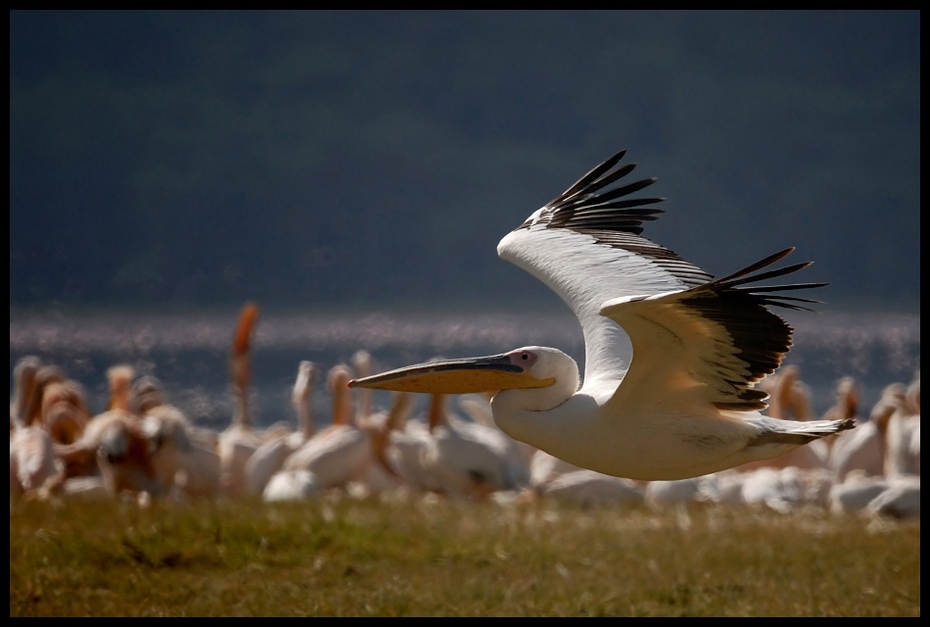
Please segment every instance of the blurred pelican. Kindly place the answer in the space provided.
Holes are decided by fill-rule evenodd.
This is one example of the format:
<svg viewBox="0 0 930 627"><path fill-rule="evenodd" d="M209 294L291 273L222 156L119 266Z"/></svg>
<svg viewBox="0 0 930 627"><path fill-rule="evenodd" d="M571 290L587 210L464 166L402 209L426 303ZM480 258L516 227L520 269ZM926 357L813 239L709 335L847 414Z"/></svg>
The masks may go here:
<svg viewBox="0 0 930 627"><path fill-rule="evenodd" d="M920 476L907 475L892 478L887 489L869 502L866 509L876 514L897 518L911 518L920 516Z"/></svg>
<svg viewBox="0 0 930 627"><path fill-rule="evenodd" d="M906 397L908 408L911 414L918 415L920 414L920 371L918 370L915 374L913 381L907 388Z"/></svg>
<svg viewBox="0 0 930 627"><path fill-rule="evenodd" d="M805 268L810 262L762 271L793 251L790 247L718 280L667 249L640 236L644 224L662 211L645 207L663 199L627 197L655 182L652 178L617 187L609 187L632 171L636 164L618 165L626 152L620 152L589 172L565 192L533 214L498 243L498 254L539 278L569 305L581 324L585 340L586 372L581 389L576 361L555 348L531 346L492 356L419 364L351 382L352 386L429 393L463 393L500 390L492 399L493 419L505 433L576 465L612 475L644 480L679 479L705 474L751 461L775 457L822 437L855 426L851 420L794 422L761 415L767 395L752 386L778 367L791 344L791 327L768 309L773 306L799 310L810 300L787 296L781 292L824 285L819 283L762 286L757 283ZM627 336L635 355L628 369L625 361Z"/></svg>
<svg viewBox="0 0 930 627"><path fill-rule="evenodd" d="M136 379L131 388L131 410L137 415L143 416L151 409L155 407L166 405L165 394L162 384L156 377L149 375L145 375Z"/></svg>
<svg viewBox="0 0 930 627"><path fill-rule="evenodd" d="M47 489L51 493L61 492L67 480L99 473L108 492L115 497L126 491L145 503L151 496L159 496L168 488L154 468L152 456L153 446L140 418L131 411L131 387L134 371L132 367L123 365L110 368L107 373L110 390L110 399L107 410L90 420L80 438L72 444L55 446L56 455L61 459L64 469L58 480Z"/></svg>
<svg viewBox="0 0 930 627"><path fill-rule="evenodd" d="M409 488L428 491L434 491L438 489L436 482L424 466L424 455L430 445L432 437L426 424L419 420L408 420L412 407L412 393L398 392L398 400L402 399L404 404L403 411L398 411L388 423L389 446L387 451L388 459Z"/></svg>
<svg viewBox="0 0 930 627"><path fill-rule="evenodd" d="M35 424L35 416L30 415L30 407L35 404L34 397L40 393L36 385L36 376L42 366L38 358L29 356L19 360L14 369L14 395L11 404L10 465L10 499L15 499L27 493L35 493L49 480L57 475L58 471L52 440L47 431L39 424Z"/></svg>
<svg viewBox="0 0 930 627"><path fill-rule="evenodd" d="M317 495L320 490L313 475L310 471L302 469L286 470L275 473L264 487L262 495L263 500L268 502L298 500L311 497Z"/></svg>
<svg viewBox="0 0 930 627"><path fill-rule="evenodd" d="M644 497L646 503L654 507L659 507L688 504L705 498L705 485L714 483L714 476L710 475L669 481L651 481L646 485Z"/></svg>
<svg viewBox="0 0 930 627"><path fill-rule="evenodd" d="M371 375L372 371L372 361L371 356L366 350L359 350L352 356L352 364L357 378L363 378ZM372 413L372 391L367 388L360 388L358 392L357 412L356 416L359 421L367 419Z"/></svg>
<svg viewBox="0 0 930 627"><path fill-rule="evenodd" d="M423 467L437 491L454 496L469 496L482 499L499 490L511 490L520 487L519 477L515 477L510 463L508 446L501 439L487 433L487 428L475 423L467 422L449 416L446 406L447 398L445 394L433 394L430 401L428 430L431 437L422 451ZM528 471L525 478L528 483Z"/></svg>
<svg viewBox="0 0 930 627"><path fill-rule="evenodd" d="M506 475L511 478L512 487L528 487L531 483L531 461L539 450L524 442L513 439L499 428L494 421L490 405L490 396L473 394L460 396L458 400L460 408L471 418L471 422L463 421L463 425L472 431L477 438L487 440L492 449L501 451L502 460L506 467Z"/></svg>
<svg viewBox="0 0 930 627"><path fill-rule="evenodd" d="M403 430L413 409L413 395L409 393L399 392L394 394L391 407L388 411L377 412L369 415L362 420L362 426L372 439L373 452L381 452L382 458L371 464L360 485L366 493L380 493L410 487L418 487L416 483L411 484L403 469L411 461L404 457L408 449L396 446L396 434Z"/></svg>
<svg viewBox="0 0 930 627"><path fill-rule="evenodd" d="M829 508L834 514L858 512L864 510L877 497L888 489L888 481L882 476L868 476L862 469L855 469L846 476L845 481L834 483L829 492Z"/></svg>
<svg viewBox="0 0 930 627"><path fill-rule="evenodd" d="M841 378L837 384L835 392L836 401L832 407L825 414L824 419L829 420L856 419L859 415L860 395L856 381L853 377L847 376ZM832 445L838 436L826 438L822 441Z"/></svg>
<svg viewBox="0 0 930 627"><path fill-rule="evenodd" d="M898 477L908 475L920 475L920 418L919 395L919 372L906 392L903 398L899 397L896 408L889 419L885 434L886 440L885 474L889 477Z"/></svg>
<svg viewBox="0 0 930 627"><path fill-rule="evenodd" d="M644 488L634 481L626 478L612 476L589 470L583 469L577 471L561 474L537 490L539 494L554 500L588 506L602 504L617 504L630 505L642 503L644 499Z"/></svg>
<svg viewBox="0 0 930 627"><path fill-rule="evenodd" d="M253 303L248 303L243 308L235 331L230 365L232 386L234 398L234 413L231 425L219 435L218 450L221 462L223 491L229 496L244 496L247 492L247 480L245 468L247 461L263 441L262 434L255 430L252 424L249 400L249 388L251 380L250 351L251 339L259 313L258 307Z"/></svg>
<svg viewBox="0 0 930 627"><path fill-rule="evenodd" d="M143 429L149 438L155 472L167 489L175 488L174 495L187 498L215 497L220 494L222 485L221 461L216 449L216 434L193 426L178 408L166 403L148 409L143 419Z"/></svg>
<svg viewBox="0 0 930 627"><path fill-rule="evenodd" d="M351 482L363 480L371 464L378 461L379 453L373 449L377 443L373 441L369 433L356 424L351 394L347 387L352 373L346 365L336 365L328 373L327 385L333 396L333 424L318 433L287 458L280 473L290 473L293 479L305 483L306 479L301 472L311 473L314 491L345 487ZM266 489L265 498L271 500Z"/></svg>
<svg viewBox="0 0 930 627"><path fill-rule="evenodd" d="M298 431L268 439L258 447L248 460L245 467L248 493L252 495L261 495L269 481L283 466L287 458L313 437L315 430L312 412L312 398L318 371L312 362L304 360L299 363L297 376L292 393L292 404L298 419Z"/></svg>
<svg viewBox="0 0 930 627"><path fill-rule="evenodd" d="M180 409L167 403L161 383L154 376L143 376L133 383L131 406L134 413L142 417L142 428L149 439L152 452L152 464L159 479L175 497L194 498L218 496L221 489L221 461L216 449L218 437L215 431L194 427Z"/></svg>
<svg viewBox="0 0 930 627"><path fill-rule="evenodd" d="M84 391L81 385L75 381L69 379L50 383L43 388L41 403L41 422L53 441L60 444L69 444L77 440L82 434L91 417L86 404Z"/></svg>
<svg viewBox="0 0 930 627"><path fill-rule="evenodd" d="M854 431L842 434L834 441L830 452L829 467L834 471L836 483L843 483L849 473L855 470L861 471L867 476L883 477L885 470L886 444L886 433L891 417L903 401L904 387L900 382L886 386L881 398L872 409L869 420L863 423Z"/></svg>
<svg viewBox="0 0 930 627"><path fill-rule="evenodd" d="M87 408L83 387L77 382L67 378L62 370L54 365L43 365L34 357L26 357L18 363L17 367L23 366L26 379L20 384L14 385L23 389L19 399L14 399L14 403L18 405L19 424L30 424L44 429L49 435L54 443L69 444L79 437L90 418L90 414ZM11 404L11 426L13 423L13 413ZM14 376L19 376L14 370Z"/></svg>
<svg viewBox="0 0 930 627"><path fill-rule="evenodd" d="M10 498L14 499L28 493L35 493L44 486L46 482L56 476L58 472L52 441L48 434L40 427L31 424L15 429L11 435L10 450Z"/></svg>
<svg viewBox="0 0 930 627"><path fill-rule="evenodd" d="M13 396L11 400L10 409L11 430L17 427L25 426L30 416L30 411L35 393L37 374L42 365L40 359L34 356L27 356L18 360L13 372Z"/></svg>
<svg viewBox="0 0 930 627"><path fill-rule="evenodd" d="M580 470L581 468L549 454L541 450L537 450L530 459L530 483L532 487L537 488L545 485L560 475Z"/></svg>

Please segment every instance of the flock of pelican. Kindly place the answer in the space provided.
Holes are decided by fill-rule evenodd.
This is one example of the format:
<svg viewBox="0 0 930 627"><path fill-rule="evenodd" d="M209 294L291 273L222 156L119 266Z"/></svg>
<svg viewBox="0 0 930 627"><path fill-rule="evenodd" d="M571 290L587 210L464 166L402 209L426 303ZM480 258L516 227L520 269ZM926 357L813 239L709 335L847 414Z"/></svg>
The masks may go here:
<svg viewBox="0 0 930 627"><path fill-rule="evenodd" d="M771 395L770 417L807 423L820 420L856 419L859 427L796 448L780 456L686 479L646 481L608 475L569 463L509 436L494 424L491 399L483 394L451 395L432 393L423 415L415 415L415 394L395 391L390 408L375 410L370 390L348 388L350 379L370 374L372 358L360 350L349 364L333 365L324 381L317 366L306 360L299 364L292 394L294 420L259 429L253 425L249 409L249 342L258 310L249 304L240 318L232 353L231 379L235 408L228 428L220 433L193 425L180 409L169 403L159 382L151 376L135 377L132 367L121 365L109 369L110 398L105 411L92 417L81 384L67 377L59 368L27 356L16 364L11 412L11 504L22 499L119 498L148 503L153 497L184 501L207 498L260 498L266 501L312 499L328 493L416 498L425 495L506 503L548 500L586 505L646 503L655 506L695 502L763 505L783 512L806 506L826 507L835 512L865 511L896 517L919 517L920 427L920 380L891 384L868 414L862 414L856 381L846 377L837 384L835 405L821 418L813 414L810 389L799 378L799 369L790 365L764 381L764 390ZM324 428L315 419L312 400L315 388L323 384L332 396L332 410Z"/></svg>
<svg viewBox="0 0 930 627"><path fill-rule="evenodd" d="M301 362L292 394L298 429L282 424L257 430L249 413L250 345L259 310L251 304L244 307L232 341L231 375L235 409L230 426L220 434L197 427L167 401L158 382L121 365L108 371L111 399L105 412L91 419L80 386L55 367L28 356L16 364L11 405L11 499L87 493L182 498L259 496L268 501L310 498L335 489L361 493L425 492L478 499L522 494L594 502L647 502L659 504L699 500L765 504L778 510L814 503L843 511L864 509L897 516L919 515L919 374L909 386L891 385L866 419L860 415L855 381L840 381L836 406L824 417L812 416L809 393L792 367L775 374L791 345L792 328L769 308L804 309L812 300L785 294L824 283L761 284L806 268L810 262L770 268L794 250L783 250L719 279L641 235L644 222L656 219L660 198L630 198L655 178L614 186L636 168L620 152L592 170L499 241L498 255L534 275L566 302L582 325L586 356L584 375L576 362L557 348L530 346L484 357L437 360L372 375L368 353L357 353L352 365L333 366L325 380L334 401L329 426L318 431L311 412L311 396L320 373L310 362ZM373 412L371 389L392 390L395 399L389 411ZM412 393L431 394L427 416L413 417ZM448 397L457 395L465 420L449 409Z"/></svg>

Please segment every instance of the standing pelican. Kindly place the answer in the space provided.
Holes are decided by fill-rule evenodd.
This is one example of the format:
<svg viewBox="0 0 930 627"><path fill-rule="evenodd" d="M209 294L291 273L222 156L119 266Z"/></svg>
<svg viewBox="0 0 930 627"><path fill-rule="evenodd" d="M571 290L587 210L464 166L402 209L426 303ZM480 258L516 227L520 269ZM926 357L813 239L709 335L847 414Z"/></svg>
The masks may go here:
<svg viewBox="0 0 930 627"><path fill-rule="evenodd" d="M235 402L233 419L231 425L219 435L217 450L221 461L222 490L229 496L244 496L247 492L246 462L262 443L262 435L252 425L249 398L249 388L251 381L250 346L259 313L258 307L253 303L247 303L242 310L236 327L230 361L232 386Z"/></svg>
<svg viewBox="0 0 930 627"><path fill-rule="evenodd" d="M40 392L36 386L36 376L42 366L38 358L32 356L21 358L14 368L14 399L11 406L10 463L10 496L11 500L29 492L37 491L51 478L57 473L53 442L48 432L30 415L29 408L36 404L33 397Z"/></svg>
<svg viewBox="0 0 930 627"><path fill-rule="evenodd" d="M500 390L492 399L493 419L504 432L571 463L607 474L643 480L672 480L710 473L750 461L773 457L814 440L854 426L851 420L798 422L763 416L767 394L752 386L778 367L791 344L791 326L768 310L771 305L798 310L811 300L781 295L782 291L818 287L823 283L760 286L755 283L801 270L808 262L760 272L792 252L792 247L719 279L640 235L645 221L654 220L661 209L646 208L662 198L626 198L657 180L648 179L617 187L610 187L633 170L635 163L619 166L624 150L598 166L499 241L497 254L537 277L563 299L578 317L584 334L587 369L581 387L577 363L558 349L534 346L492 356L420 364L349 382L351 386L414 392L455 393ZM628 369L624 360L626 337L628 333L634 356Z"/></svg>
<svg viewBox="0 0 930 627"><path fill-rule="evenodd" d="M292 391L292 404L297 415L299 430L267 440L257 448L246 463L245 469L248 485L248 493L252 495L261 495L271 478L281 469L287 458L312 438L315 432L315 427L312 412L312 397L317 376L316 366L310 361L302 360L299 365L297 378Z"/></svg>
<svg viewBox="0 0 930 627"><path fill-rule="evenodd" d="M371 441L369 435L357 426L350 391L346 388L352 373L347 366L339 364L330 369L327 379L327 386L333 394L333 417L332 424L312 437L286 459L279 475L291 473L301 477L303 472L312 473L314 488L321 490L344 487L351 482L360 480L366 473L371 462ZM277 491L281 483L272 477L275 486L272 491ZM266 490L266 500L277 500L269 497ZM267 487L273 486L270 481Z"/></svg>

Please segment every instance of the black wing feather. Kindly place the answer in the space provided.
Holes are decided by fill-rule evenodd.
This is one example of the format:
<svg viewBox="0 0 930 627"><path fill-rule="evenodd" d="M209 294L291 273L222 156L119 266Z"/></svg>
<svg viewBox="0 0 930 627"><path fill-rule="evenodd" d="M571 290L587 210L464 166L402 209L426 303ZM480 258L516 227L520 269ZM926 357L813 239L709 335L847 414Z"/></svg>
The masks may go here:
<svg viewBox="0 0 930 627"><path fill-rule="evenodd" d="M543 227L569 229L592 236L600 244L633 252L654 263L680 280L687 286L701 285L712 279L711 275L667 249L641 237L644 222L656 220L663 210L648 206L665 201L662 197L628 198L633 194L655 183L657 178L648 178L617 187L607 188L632 173L636 163L618 165L627 152L621 151L594 168L566 190L525 221L519 228Z"/></svg>
<svg viewBox="0 0 930 627"><path fill-rule="evenodd" d="M730 345L740 350L737 357L746 364L750 376L736 382L731 381L733 399L714 404L721 409L741 411L761 410L766 407L767 393L751 388L755 383L776 370L791 347L793 328L767 308L773 306L796 310L809 310L795 302L818 303L814 300L773 294L775 292L822 287L827 283L815 283L763 286L752 286L747 284L792 273L807 267L812 262L805 262L753 274L790 254L793 248L768 257L729 275L693 289L680 302L724 327L732 339ZM711 365L724 360L725 355L709 355L705 361ZM725 370L718 370L721 377L726 379ZM721 347L724 352L729 347Z"/></svg>

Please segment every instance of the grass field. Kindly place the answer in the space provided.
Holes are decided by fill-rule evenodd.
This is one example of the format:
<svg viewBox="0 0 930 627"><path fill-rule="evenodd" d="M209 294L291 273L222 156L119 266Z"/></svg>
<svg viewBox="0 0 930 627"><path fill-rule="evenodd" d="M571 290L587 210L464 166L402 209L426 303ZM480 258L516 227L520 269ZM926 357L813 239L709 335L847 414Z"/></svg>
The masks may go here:
<svg viewBox="0 0 930 627"><path fill-rule="evenodd" d="M746 508L708 506L666 511L609 507L586 510L540 503L505 506L425 499L388 502L342 498L273 505L251 502L157 503L147 508L116 502L20 503L10 510L10 615L858 615L920 615L920 523L831 516L817 509L788 515Z"/></svg>

